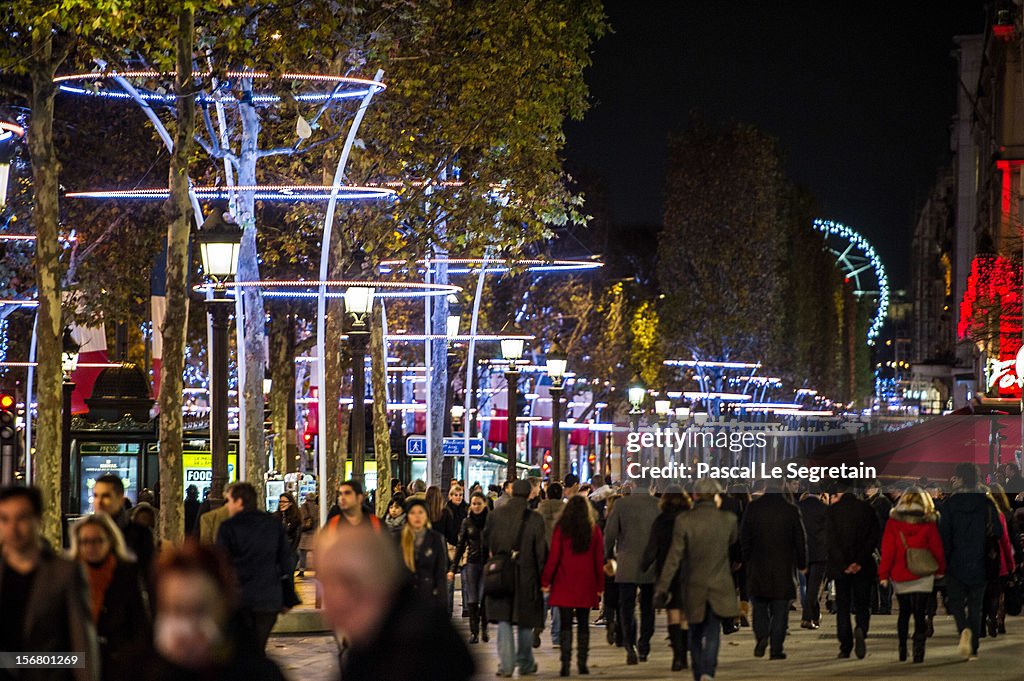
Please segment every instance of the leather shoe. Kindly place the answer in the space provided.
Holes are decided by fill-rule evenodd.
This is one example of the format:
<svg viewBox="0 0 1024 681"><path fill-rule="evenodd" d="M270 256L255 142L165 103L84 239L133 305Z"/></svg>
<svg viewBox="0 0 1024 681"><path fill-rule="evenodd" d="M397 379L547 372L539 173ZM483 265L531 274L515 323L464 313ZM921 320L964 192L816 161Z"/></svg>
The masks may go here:
<svg viewBox="0 0 1024 681"><path fill-rule="evenodd" d="M754 656L760 658L764 656L768 646L769 640L766 636L766 638L758 639L756 642L754 650Z"/></svg>
<svg viewBox="0 0 1024 681"><path fill-rule="evenodd" d="M635 646L630 645L626 647L627 656L626 665L636 665L639 663L638 656Z"/></svg>
<svg viewBox="0 0 1024 681"><path fill-rule="evenodd" d="M770 660L785 660L787 657L786 653L782 652L783 653L774 653L770 655Z"/></svg>

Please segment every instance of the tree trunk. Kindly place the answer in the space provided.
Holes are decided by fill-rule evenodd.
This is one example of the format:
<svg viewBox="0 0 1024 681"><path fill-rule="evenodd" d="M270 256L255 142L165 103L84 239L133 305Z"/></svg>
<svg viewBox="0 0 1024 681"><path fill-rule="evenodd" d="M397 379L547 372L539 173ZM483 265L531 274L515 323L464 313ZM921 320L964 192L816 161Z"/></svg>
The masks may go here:
<svg viewBox="0 0 1024 681"><path fill-rule="evenodd" d="M297 456L294 423L295 379L295 319L293 315L282 313L274 315L271 319L269 340L271 377L272 381L270 401L271 405L271 418L274 447L275 467L277 471L283 473L297 471Z"/></svg>
<svg viewBox="0 0 1024 681"><path fill-rule="evenodd" d="M381 316L370 313L371 335L370 339L372 410L372 420L377 471L376 506L376 514L383 518L391 498L391 441L388 420L387 397L386 349L383 337L383 326Z"/></svg>
<svg viewBox="0 0 1024 681"><path fill-rule="evenodd" d="M239 386L245 402L244 422L246 449L244 479L262 489L266 471L266 459L263 424L263 396L262 385L265 369L265 313L262 292L257 288L246 288L243 293L244 309L244 351L239 361L244 361L244 384ZM255 201L254 192L248 191L239 193L239 221L244 230L239 254L238 281L256 281L260 279L256 238ZM238 185L243 186L256 186L256 167L260 122L258 114L252 104L240 103L239 108L242 132L238 169ZM251 78L244 86L251 89Z"/></svg>
<svg viewBox="0 0 1024 681"><path fill-rule="evenodd" d="M61 547L62 525L60 502L62 459L62 373L61 358L63 327L61 303L61 274L59 232L59 164L53 138L54 96L56 91L52 80L60 59L54 59L52 37L49 31L39 31L33 35L31 49L34 56L28 67L32 85L31 104L32 116L28 139L33 175L33 201L32 218L37 235L35 265L38 294L37 359L37 395L38 403L33 483L48 496L44 508L42 533L55 547Z"/></svg>
<svg viewBox="0 0 1024 681"><path fill-rule="evenodd" d="M182 461L182 397L187 318L190 228L193 218L189 192L188 163L192 153L195 116L195 103L192 95L192 53L194 38L194 13L184 4L178 16L176 93L188 93L178 98L175 138L169 173L170 196L166 205L168 218L166 280L166 315L160 332L163 344L159 397L159 466L160 494L159 535L166 540L177 541L184 537Z"/></svg>

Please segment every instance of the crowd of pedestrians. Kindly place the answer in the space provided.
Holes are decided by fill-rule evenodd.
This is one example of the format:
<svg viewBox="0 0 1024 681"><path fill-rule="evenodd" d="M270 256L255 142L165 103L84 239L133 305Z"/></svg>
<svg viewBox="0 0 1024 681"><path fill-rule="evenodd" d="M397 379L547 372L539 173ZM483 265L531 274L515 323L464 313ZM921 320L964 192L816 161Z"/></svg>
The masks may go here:
<svg viewBox="0 0 1024 681"><path fill-rule="evenodd" d="M229 485L218 508L187 491L184 512L193 535L183 544L158 545L153 528L159 510L148 501L129 511L121 479L104 475L94 483L94 513L71 523L66 553L48 544L39 533L44 500L34 488L12 487L0 489L0 649L44 652L83 651L85 665L69 670L0 671L0 679L35 679L281 679L281 673L264 651L278 616L299 603L294 581L315 569L318 606L338 635L342 679L471 678L475 668L471 648L496 638L497 677L528 676L539 671L534 652L546 627L560 655L560 676L588 674L593 613L599 611L608 644L621 647L625 665L649 664L657 610L666 611L672 672L688 669L696 681L715 679L721 638L750 626L753 656L783 661L791 611L799 610L800 627L813 630L822 626L822 599L836 620L838 658L865 658L872 617L896 611L898 660L922 663L940 604L955 621L959 637L956 650L964 659L979 655L980 639L1005 634L1007 612L1019 614L1022 547L1018 517L1024 505L1024 484L1017 467L1007 467L998 479L982 480L975 465L961 464L946 487L925 480L884 488L874 480L862 491L841 483L819 493L772 480L727 491L710 478L653 491L643 478L618 485L598 475L586 485L573 475L545 484L536 476L486 490L453 480L447 490L415 480L407 486L392 480L393 496L382 519L373 514L360 481L339 483L323 528L316 496L280 495L275 513L263 512L257 487L243 481ZM451 623L460 616L468 620L468 641ZM455 582L461 582L461 613L453 612Z"/></svg>

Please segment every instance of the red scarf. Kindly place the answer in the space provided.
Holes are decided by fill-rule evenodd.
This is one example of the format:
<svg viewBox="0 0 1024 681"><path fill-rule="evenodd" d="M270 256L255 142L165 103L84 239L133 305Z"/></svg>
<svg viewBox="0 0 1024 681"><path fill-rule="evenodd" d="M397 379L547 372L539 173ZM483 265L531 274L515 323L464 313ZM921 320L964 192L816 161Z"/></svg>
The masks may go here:
<svg viewBox="0 0 1024 681"><path fill-rule="evenodd" d="M102 610L106 592L112 581L117 564L116 557L112 552L101 564L95 567L86 563L88 581L90 590L92 616L94 623L98 623L99 617Z"/></svg>

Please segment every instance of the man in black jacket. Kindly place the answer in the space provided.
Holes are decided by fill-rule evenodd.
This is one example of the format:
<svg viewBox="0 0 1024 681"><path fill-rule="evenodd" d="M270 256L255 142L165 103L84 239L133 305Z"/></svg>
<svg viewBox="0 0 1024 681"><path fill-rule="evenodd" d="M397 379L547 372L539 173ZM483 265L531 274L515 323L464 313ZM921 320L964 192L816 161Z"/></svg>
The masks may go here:
<svg viewBox="0 0 1024 681"><path fill-rule="evenodd" d="M826 517L827 505L822 495L806 492L798 504L806 532L808 561L805 592L802 601L801 628L814 630L820 628L820 605L819 592L825 576L828 556L827 549L827 532Z"/></svg>
<svg viewBox="0 0 1024 681"><path fill-rule="evenodd" d="M125 488L121 478L113 474L105 474L96 479L93 489L93 511L107 513L115 522L121 531L127 546L135 555L140 574L146 577L147 587L155 550L155 540L152 530L145 525L131 522L129 513L125 506Z"/></svg>
<svg viewBox="0 0 1024 681"><path fill-rule="evenodd" d="M880 530L875 512L867 503L855 495L846 484L840 484L826 513L828 538L828 570L836 584L837 631L840 647L839 658L850 658L851 649L860 660L866 655L865 639L869 628L871 590L876 581L877 569L874 552L880 541ZM851 610L854 616L856 626L851 630Z"/></svg>
<svg viewBox="0 0 1024 681"><path fill-rule="evenodd" d="M882 492L881 486L877 480L872 480L867 483L865 490L865 500L872 508L876 515L880 528L880 538L884 531L894 504L886 494ZM890 615L892 608L892 588L891 583L884 586L877 584L873 587L872 596L872 614ZM880 552L880 544L876 549Z"/></svg>
<svg viewBox="0 0 1024 681"><path fill-rule="evenodd" d="M81 666L73 669L25 669L18 671L0 669L0 679L18 679L22 681L96 681L99 677L100 658L96 634L89 607L87 584L80 566L53 554L41 536L42 497L38 488L12 487L0 488L0 652L30 652L34 654L73 653L80 657Z"/></svg>
<svg viewBox="0 0 1024 681"><path fill-rule="evenodd" d="M770 658L774 660L786 659L783 647L786 635L790 601L796 598L795 571L806 572L807 558L805 531L798 508L783 494L780 481L769 481L765 494L750 503L744 515L740 531L742 559L747 568L748 590L753 603L753 626L756 640L754 655L762 657L771 642Z"/></svg>
<svg viewBox="0 0 1024 681"><path fill-rule="evenodd" d="M324 617L333 629L344 632L347 646L341 660L341 678L345 681L418 681L432 679L467 681L474 675L474 664L465 643L444 612L424 601L411 587L394 542L385 536L343 524L334 532L322 533L317 548L317 576L323 586Z"/></svg>
<svg viewBox="0 0 1024 681"><path fill-rule="evenodd" d="M226 552L238 578L241 613L251 626L261 649L264 649L279 612L287 611L283 597L283 590L293 571L292 554L282 524L271 515L258 509L256 489L251 483L237 482L227 487L225 504L231 516L220 525L215 543Z"/></svg>

